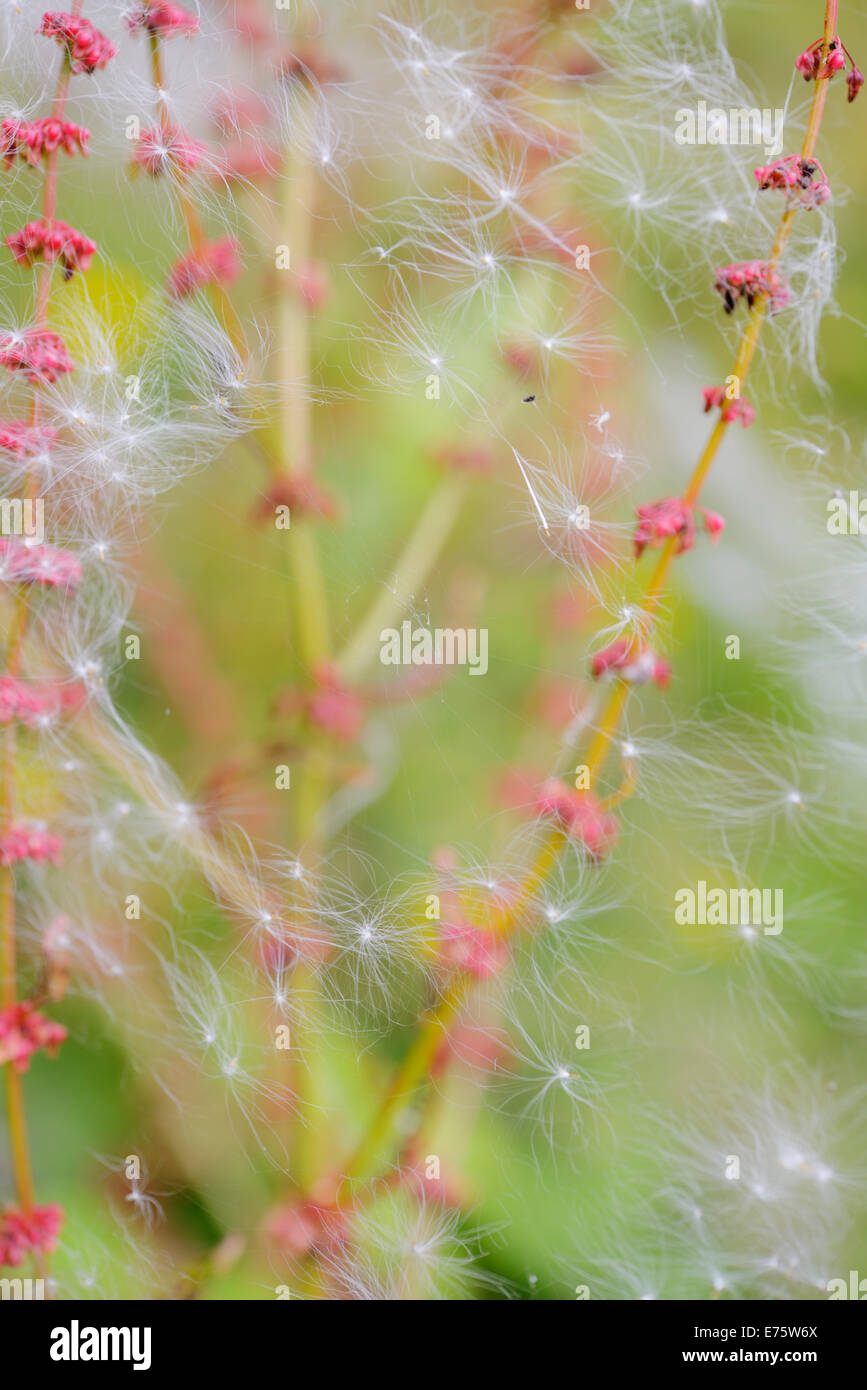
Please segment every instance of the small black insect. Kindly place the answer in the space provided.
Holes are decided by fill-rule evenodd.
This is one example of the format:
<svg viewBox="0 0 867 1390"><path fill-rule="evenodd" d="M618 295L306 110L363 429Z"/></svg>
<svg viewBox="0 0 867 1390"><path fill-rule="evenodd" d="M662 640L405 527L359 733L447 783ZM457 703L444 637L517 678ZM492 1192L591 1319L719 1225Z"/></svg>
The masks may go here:
<svg viewBox="0 0 867 1390"><path fill-rule="evenodd" d="M523 398L523 403L530 403L535 402L536 398L535 394L531 394Z"/></svg>

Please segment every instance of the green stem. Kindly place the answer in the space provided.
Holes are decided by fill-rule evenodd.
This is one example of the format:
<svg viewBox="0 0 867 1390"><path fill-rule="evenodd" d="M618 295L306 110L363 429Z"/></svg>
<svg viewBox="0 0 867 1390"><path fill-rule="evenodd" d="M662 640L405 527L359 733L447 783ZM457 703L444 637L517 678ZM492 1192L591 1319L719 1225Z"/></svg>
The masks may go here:
<svg viewBox="0 0 867 1390"><path fill-rule="evenodd" d="M339 669L345 679L357 679L378 653L380 633L386 628L394 626L409 606L435 564L459 514L472 480L465 474L451 473L445 476L429 500L394 567L392 585L384 587L368 612L358 626L353 637L336 661Z"/></svg>

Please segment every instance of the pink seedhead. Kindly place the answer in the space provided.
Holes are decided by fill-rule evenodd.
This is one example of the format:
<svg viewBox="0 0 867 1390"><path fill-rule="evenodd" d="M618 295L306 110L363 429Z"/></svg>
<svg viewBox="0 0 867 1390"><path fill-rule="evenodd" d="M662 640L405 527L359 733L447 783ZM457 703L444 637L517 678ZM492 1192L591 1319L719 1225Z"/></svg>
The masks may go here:
<svg viewBox="0 0 867 1390"><path fill-rule="evenodd" d="M20 334L8 334L0 338L0 366L5 367L11 372L21 371L33 383L53 383L63 374L72 372L74 368L62 338L52 331L43 329L32 329Z"/></svg>
<svg viewBox="0 0 867 1390"><path fill-rule="evenodd" d="M722 419L727 423L734 423L739 420L744 428L749 427L755 420L755 408L743 397L728 398L725 387L703 387L704 409L705 413L709 413L713 408L720 408Z"/></svg>
<svg viewBox="0 0 867 1390"><path fill-rule="evenodd" d="M313 673L316 687L306 700L306 713L311 723L327 732L333 733L342 742L353 742L359 735L363 721L363 709L360 698L344 685L336 669L328 663L320 663Z"/></svg>
<svg viewBox="0 0 867 1390"><path fill-rule="evenodd" d="M493 464L493 457L490 450L483 446L467 446L454 445L441 448L434 455L435 464L452 471L480 476L491 474Z"/></svg>
<svg viewBox="0 0 867 1390"><path fill-rule="evenodd" d="M440 929L442 961L451 968L462 971L479 980L491 978L502 970L509 961L508 946L501 935L474 926L460 919L442 922Z"/></svg>
<svg viewBox="0 0 867 1390"><path fill-rule="evenodd" d="M63 704L63 698L58 690L50 686L36 686L20 678L9 676L0 676L0 726L17 722L33 728L57 715Z"/></svg>
<svg viewBox="0 0 867 1390"><path fill-rule="evenodd" d="M615 675L632 685L641 685L651 680L663 689L669 684L672 671L669 663L657 657L651 649L646 647L636 652L632 639L624 637L616 641L594 656L591 663L591 674L597 679Z"/></svg>
<svg viewBox="0 0 867 1390"><path fill-rule="evenodd" d="M331 281L327 267L321 262L309 262L298 270L293 279L293 288L305 306L312 311L320 309L327 301L331 293Z"/></svg>
<svg viewBox="0 0 867 1390"><path fill-rule="evenodd" d="M636 508L639 520L634 539L636 558L640 558L646 548L660 548L673 538L677 540L675 553L682 553L691 549L695 541L695 508L678 497L670 497ZM707 531L714 540L725 524L721 517L702 508L698 508ZM713 392L718 388L705 388Z"/></svg>
<svg viewBox="0 0 867 1390"><path fill-rule="evenodd" d="M190 36L198 31L199 21L197 17L170 1L166 3L155 3L137 6L126 16L126 23L130 32L145 31L164 39L180 35Z"/></svg>
<svg viewBox="0 0 867 1390"><path fill-rule="evenodd" d="M54 430L32 426L26 421L0 421L0 450L13 454L19 460L38 454L42 449L50 447L56 440L57 435Z"/></svg>
<svg viewBox="0 0 867 1390"><path fill-rule="evenodd" d="M770 311L775 312L789 303L791 297L789 287L778 272L761 260L734 264L715 270L715 289L722 296L726 312L733 312L739 299L744 298L751 309L758 297L767 297Z"/></svg>
<svg viewBox="0 0 867 1390"><path fill-rule="evenodd" d="M61 916L54 919L47 928L42 938L41 949L44 965L43 976L48 997L55 1002L61 999L66 992L71 974L70 931L71 923L67 917Z"/></svg>
<svg viewBox="0 0 867 1390"><path fill-rule="evenodd" d="M241 272L240 249L238 242L234 238L226 237L217 242L207 244L181 258L173 267L168 286L168 293L173 298L182 298L190 295L210 283L226 285L233 283Z"/></svg>
<svg viewBox="0 0 867 1390"><path fill-rule="evenodd" d="M27 1072L32 1054L43 1048L51 1056L56 1055L57 1050L67 1037L66 1028L36 1011L30 1002L22 1002L0 1011L0 1064L9 1063L19 1072Z"/></svg>
<svg viewBox="0 0 867 1390"><path fill-rule="evenodd" d="M346 1243L349 1234L348 1217L333 1207L320 1205L312 1199L300 1200L272 1210L266 1219L265 1234L290 1260L296 1260L316 1251L337 1253Z"/></svg>
<svg viewBox="0 0 867 1390"><path fill-rule="evenodd" d="M848 97L849 102L854 100L863 84L863 75L857 67L848 50L839 38L836 37L829 42L827 56L823 62L824 39L817 40L798 56L795 66L807 82L825 78L830 79L838 72L848 67L847 77Z"/></svg>
<svg viewBox="0 0 867 1390"><path fill-rule="evenodd" d="M280 159L279 152L267 145L261 145L257 139L251 137L233 141L221 149L218 164L214 176L217 181L238 182L249 182L271 177L279 166Z"/></svg>
<svg viewBox="0 0 867 1390"><path fill-rule="evenodd" d="M164 174L173 175L187 175L196 169L206 154L205 146L180 130L155 127L142 131L132 157L133 170L143 170L154 178Z"/></svg>
<svg viewBox="0 0 867 1390"><path fill-rule="evenodd" d="M71 554L47 545L38 545L11 538L0 538L0 582L23 584L38 584L45 588L56 588L71 591L77 587L83 577L81 563Z"/></svg>
<svg viewBox="0 0 867 1390"><path fill-rule="evenodd" d="M0 864L8 866L23 862L59 864L63 848L63 840L39 827L13 824L0 834Z"/></svg>
<svg viewBox="0 0 867 1390"><path fill-rule="evenodd" d="M536 813L553 818L568 832L571 837L583 846L593 859L601 859L613 848L619 834L619 825L614 817L603 810L595 797L588 791L573 790L557 779L549 779L542 787L536 803Z"/></svg>
<svg viewBox="0 0 867 1390"><path fill-rule="evenodd" d="M334 521L339 513L339 506L333 495L320 487L313 477L308 474L282 475L270 483L256 508L256 516L273 520L276 509L281 506L289 507L290 515L301 517L318 517L327 521Z"/></svg>
<svg viewBox="0 0 867 1390"><path fill-rule="evenodd" d="M754 170L760 190L777 189L785 191L790 199L805 208L814 208L825 202L831 195L830 185L819 161L814 159L804 159L798 155L789 155Z"/></svg>
<svg viewBox="0 0 867 1390"><path fill-rule="evenodd" d="M7 118L0 123L0 156L8 169L17 156L36 167L45 155L61 150L70 155L79 152L83 155L87 155L88 130L71 122L45 118L29 121Z"/></svg>
<svg viewBox="0 0 867 1390"><path fill-rule="evenodd" d="M363 726L364 706L359 695L344 685L337 669L328 662L320 662L313 671L313 689L309 691L287 690L276 700L275 709L279 715L292 717L302 715L314 725L345 743L355 742Z"/></svg>
<svg viewBox="0 0 867 1390"><path fill-rule="evenodd" d="M280 57L278 63L281 76L289 80L304 80L320 84L339 81L344 77L344 70L319 46L310 44L285 51Z"/></svg>
<svg viewBox="0 0 867 1390"><path fill-rule="evenodd" d="M65 48L71 72L75 74L90 74L105 67L116 54L117 50L106 37L85 19L62 12L44 13L39 34L54 38Z"/></svg>
<svg viewBox="0 0 867 1390"><path fill-rule="evenodd" d="M68 281L76 271L86 272L97 249L94 242L64 222L55 220L50 222L36 221L29 223L18 232L7 237L6 243L20 265L33 266L37 261L60 262L64 281Z"/></svg>
<svg viewBox="0 0 867 1390"><path fill-rule="evenodd" d="M34 1252L53 1253L63 1219L62 1209L56 1203L40 1207L34 1206L26 1213L17 1207L6 1207L0 1214L0 1265L19 1266L26 1257Z"/></svg>

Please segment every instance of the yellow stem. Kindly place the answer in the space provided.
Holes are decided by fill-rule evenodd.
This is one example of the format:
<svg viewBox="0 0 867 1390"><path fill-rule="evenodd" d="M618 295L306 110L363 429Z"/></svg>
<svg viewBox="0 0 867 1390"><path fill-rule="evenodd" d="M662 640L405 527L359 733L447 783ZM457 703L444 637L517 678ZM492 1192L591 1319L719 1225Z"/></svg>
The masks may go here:
<svg viewBox="0 0 867 1390"><path fill-rule="evenodd" d="M449 985L438 1004L423 1018L414 1041L406 1054L364 1140L351 1157L336 1193L337 1202L346 1197L355 1179L364 1176L376 1152L388 1136L395 1115L426 1074L446 1027L460 1011L468 989L467 976L461 974ZM548 874L568 836L559 828L552 828L511 905L493 926L506 937L514 930L528 901ZM593 738L586 761L590 771L589 783L597 779L629 699L630 686L621 680L615 684ZM765 298L754 307L739 344L733 372L742 384L752 362L768 307ZM683 494L685 502L695 503L727 430L727 422L719 417ZM657 610L677 543L672 538L662 550L644 596L643 611L651 615ZM824 107L827 80L816 81L801 158L812 157ZM788 208L782 218L768 264L775 269L787 245L794 219L794 208ZM827 0L824 35L825 50L835 34L838 0Z"/></svg>

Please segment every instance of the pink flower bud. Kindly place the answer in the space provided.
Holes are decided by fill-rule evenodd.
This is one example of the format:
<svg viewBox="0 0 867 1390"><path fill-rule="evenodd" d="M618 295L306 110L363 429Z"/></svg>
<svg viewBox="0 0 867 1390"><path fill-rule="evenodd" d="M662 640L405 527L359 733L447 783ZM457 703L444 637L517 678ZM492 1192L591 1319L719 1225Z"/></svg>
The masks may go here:
<svg viewBox="0 0 867 1390"><path fill-rule="evenodd" d="M334 521L339 515L339 506L334 496L318 485L314 478L307 474L280 475L270 483L256 506L255 516L272 520L278 506L287 506L292 514L302 517L317 517L327 521Z"/></svg>
<svg viewBox="0 0 867 1390"><path fill-rule="evenodd" d="M155 127L142 131L132 157L133 167L144 171L154 178L164 174L189 174L197 168L206 152L205 146L180 130Z"/></svg>
<svg viewBox="0 0 867 1390"><path fill-rule="evenodd" d="M311 1200L300 1200L294 1203L273 1209L265 1221L265 1235L290 1259L299 1259L314 1250L339 1250L348 1237L348 1218L333 1207L324 1207Z"/></svg>
<svg viewBox="0 0 867 1390"><path fill-rule="evenodd" d="M806 81L814 80L818 72L821 60L819 48L814 45L800 54L795 65L797 71L801 73Z"/></svg>
<svg viewBox="0 0 867 1390"><path fill-rule="evenodd" d="M323 661L313 671L314 688L310 691L290 690L281 695L275 707L278 714L286 716L304 715L313 725L349 744L357 739L363 725L363 705L359 696L344 685L336 668L329 663Z"/></svg>
<svg viewBox="0 0 867 1390"><path fill-rule="evenodd" d="M478 979L488 979L501 971L508 962L509 953L506 941L495 933L482 929L460 919L442 922L440 929L442 961L451 968L462 971Z"/></svg>
<svg viewBox="0 0 867 1390"><path fill-rule="evenodd" d="M44 13L39 34L54 38L65 47L71 71L75 74L89 74L104 67L116 54L117 50L104 35L85 19L62 12Z"/></svg>
<svg viewBox="0 0 867 1390"><path fill-rule="evenodd" d="M7 237L6 242L17 262L22 265L33 266L39 259L48 262L58 261L61 265L63 278L68 281L78 269L86 273L97 248L94 242L64 222L56 221L36 221L29 223L18 232Z"/></svg>
<svg viewBox="0 0 867 1390"><path fill-rule="evenodd" d="M311 262L299 269L294 278L294 287L305 306L312 311L319 309L329 298L331 291L330 277L327 268L320 262Z"/></svg>
<svg viewBox="0 0 867 1390"><path fill-rule="evenodd" d="M546 815L558 821L571 837L581 844L594 859L600 859L613 848L619 833L619 825L615 818L602 810L596 798L588 791L573 790L557 779L549 779L542 787L536 805L537 814Z"/></svg>
<svg viewBox="0 0 867 1390"><path fill-rule="evenodd" d="M19 678L8 676L0 676L0 726L16 722L32 728L57 716L64 707L65 699L59 690L51 686L36 686Z"/></svg>
<svg viewBox="0 0 867 1390"><path fill-rule="evenodd" d="M849 103L853 102L857 96L864 82L864 75L854 64L847 76L848 100Z"/></svg>
<svg viewBox="0 0 867 1390"><path fill-rule="evenodd" d="M67 1030L61 1025L36 1011L30 1002L22 1002L0 1011L0 1064L9 1063L19 1072L25 1072L34 1053L43 1048L51 1057L55 1055L58 1048L67 1039Z"/></svg>
<svg viewBox="0 0 867 1390"><path fill-rule="evenodd" d="M591 664L592 676L597 679L614 674L633 685L641 685L652 679L661 689L668 685L671 675L671 668L669 663L660 659L648 647L636 652L631 638L621 638L593 657Z"/></svg>
<svg viewBox="0 0 867 1390"><path fill-rule="evenodd" d="M440 448L434 455L434 461L439 466L456 472L487 476L492 471L493 461L491 452L488 448L481 446L474 447L453 445Z"/></svg>
<svg viewBox="0 0 867 1390"><path fill-rule="evenodd" d="M63 1219L62 1209L56 1204L41 1206L34 1206L26 1213L17 1207L7 1206L0 1214L0 1265L19 1266L30 1253L41 1251L49 1255L54 1249Z"/></svg>
<svg viewBox="0 0 867 1390"><path fill-rule="evenodd" d="M180 35L189 36L197 32L200 23L197 17L168 0L156 0L156 2L137 6L126 17L126 24L131 33L141 30L165 39Z"/></svg>
<svg viewBox="0 0 867 1390"><path fill-rule="evenodd" d="M31 425L26 421L0 421L0 449L12 454L19 460L34 455L51 446L57 439L56 431L46 428L38 428Z"/></svg>
<svg viewBox="0 0 867 1390"><path fill-rule="evenodd" d="M674 536L678 538L676 554L690 550L694 543L695 530L692 508L677 497L669 497L650 504L641 505L636 509L639 520L634 539L636 558L640 558L646 548L659 548ZM717 388L705 388L712 393Z"/></svg>
<svg viewBox="0 0 867 1390"><path fill-rule="evenodd" d="M168 292L172 298L185 298L210 283L226 285L233 283L241 273L240 248L235 238L227 237L217 242L206 244L198 250L190 252L175 263L169 279Z"/></svg>
<svg viewBox="0 0 867 1390"><path fill-rule="evenodd" d="M17 824L13 824L0 834L0 864L10 866L20 862L47 863L58 865L63 847L63 840L41 828Z"/></svg>
<svg viewBox="0 0 867 1390"><path fill-rule="evenodd" d="M62 338L50 330L32 329L20 334L8 334L0 338L0 365L11 372L21 371L33 383L53 383L60 375L72 372L74 368Z"/></svg>
<svg viewBox="0 0 867 1390"><path fill-rule="evenodd" d="M23 584L37 583L47 588L60 588L70 591L75 589L82 580L82 569L78 560L67 552L45 545L32 545L26 542L9 538L0 538L0 582Z"/></svg>
<svg viewBox="0 0 867 1390"><path fill-rule="evenodd" d="M825 202L831 195L830 185L819 161L814 159L804 159L797 155L789 155L760 167L754 171L761 190L778 189L785 191L788 197L796 200L801 207L814 208Z"/></svg>
<svg viewBox="0 0 867 1390"><path fill-rule="evenodd" d="M344 686L336 669L327 663L320 663L313 674L317 687L307 700L307 715L312 723L322 729L333 734L342 742L353 742L361 731L363 716L361 701L357 695Z"/></svg>
<svg viewBox="0 0 867 1390"><path fill-rule="evenodd" d="M722 296L726 312L733 312L739 299L744 298L751 309L758 297L767 297L770 311L774 312L790 302L790 289L778 272L763 261L753 261L734 264L715 270L715 288Z"/></svg>
<svg viewBox="0 0 867 1390"><path fill-rule="evenodd" d="M16 157L20 157L34 166L38 165L44 155L52 153L59 149L70 155L79 152L83 155L87 155L88 130L72 122L43 118L31 122L6 117L0 124L0 156L4 161L6 168L10 167Z"/></svg>
<svg viewBox="0 0 867 1390"><path fill-rule="evenodd" d="M720 408L722 419L727 423L734 423L739 420L744 428L749 427L755 420L755 409L744 397L727 398L725 387L703 387L704 408L705 414L715 407Z"/></svg>

